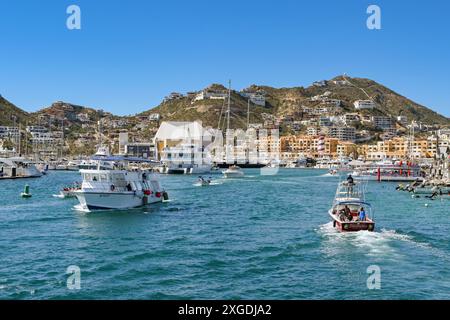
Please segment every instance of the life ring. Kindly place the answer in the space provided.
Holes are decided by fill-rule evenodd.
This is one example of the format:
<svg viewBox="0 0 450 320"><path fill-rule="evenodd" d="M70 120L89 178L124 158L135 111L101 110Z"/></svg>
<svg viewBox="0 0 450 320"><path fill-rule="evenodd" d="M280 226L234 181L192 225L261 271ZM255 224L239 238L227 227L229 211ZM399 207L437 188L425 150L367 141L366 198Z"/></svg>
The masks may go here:
<svg viewBox="0 0 450 320"><path fill-rule="evenodd" d="M114 191L115 190L115 186L113 185L111 185L110 188L111 191Z"/></svg>

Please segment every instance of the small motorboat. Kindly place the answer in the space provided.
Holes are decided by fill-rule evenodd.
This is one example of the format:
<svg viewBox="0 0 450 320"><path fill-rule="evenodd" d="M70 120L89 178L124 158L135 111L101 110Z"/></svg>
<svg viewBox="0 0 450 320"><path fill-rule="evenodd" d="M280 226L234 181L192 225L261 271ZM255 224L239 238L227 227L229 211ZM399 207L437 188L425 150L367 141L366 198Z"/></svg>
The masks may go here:
<svg viewBox="0 0 450 320"><path fill-rule="evenodd" d="M211 178L205 179L204 177L200 176L197 183L198 186L208 186L210 185L212 181Z"/></svg>
<svg viewBox="0 0 450 320"><path fill-rule="evenodd" d="M331 217L333 222L333 227L335 227L338 231L343 232L368 231L374 231L375 227L375 223L372 217L372 209L369 203L357 200L350 201L336 202L333 206L329 211ZM359 218L361 210L364 210L366 216L362 219Z"/></svg>
<svg viewBox="0 0 450 320"><path fill-rule="evenodd" d="M244 172L242 170L239 166L234 165L232 166L231 166L226 170L222 172L225 178L235 178L242 177L244 176Z"/></svg>
<svg viewBox="0 0 450 320"><path fill-rule="evenodd" d="M351 183L344 181L338 186L332 207L329 211L329 214L333 221L333 225L338 231L343 232L368 231L374 231L375 227L375 223L373 217L371 205L364 200L364 192L362 184L357 182Z"/></svg>
<svg viewBox="0 0 450 320"><path fill-rule="evenodd" d="M82 189L81 188L80 184L76 183L75 184L71 186L65 187L61 190L60 189L60 193L56 195L53 196L55 197L64 199L67 198L75 198L76 196L75 192L78 190Z"/></svg>

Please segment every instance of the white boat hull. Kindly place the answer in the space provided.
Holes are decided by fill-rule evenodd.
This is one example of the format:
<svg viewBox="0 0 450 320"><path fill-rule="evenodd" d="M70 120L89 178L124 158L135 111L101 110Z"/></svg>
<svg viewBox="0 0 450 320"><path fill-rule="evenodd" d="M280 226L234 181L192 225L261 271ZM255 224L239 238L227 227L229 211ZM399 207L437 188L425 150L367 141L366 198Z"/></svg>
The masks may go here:
<svg viewBox="0 0 450 320"><path fill-rule="evenodd" d="M80 203L81 207L85 210L119 209L126 209L140 207L149 204L155 203L162 202L163 199L162 194L159 198L154 194L147 197L147 201L144 200L143 194L139 195L132 192L103 193L87 192L79 192L78 190L75 194Z"/></svg>

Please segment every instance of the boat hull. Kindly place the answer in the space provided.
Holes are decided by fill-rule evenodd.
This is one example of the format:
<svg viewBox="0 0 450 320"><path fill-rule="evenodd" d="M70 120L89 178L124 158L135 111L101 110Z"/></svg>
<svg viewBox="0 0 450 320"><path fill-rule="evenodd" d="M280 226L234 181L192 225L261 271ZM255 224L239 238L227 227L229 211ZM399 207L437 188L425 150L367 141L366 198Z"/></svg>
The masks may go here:
<svg viewBox="0 0 450 320"><path fill-rule="evenodd" d="M329 213L332 219L334 229L335 228L341 232L351 232L366 231L373 232L375 229L375 222L371 221L372 220L366 221L341 221L330 211Z"/></svg>
<svg viewBox="0 0 450 320"><path fill-rule="evenodd" d="M80 203L81 207L85 210L94 210L117 209L126 209L140 207L149 204L157 203L162 202L163 198L161 194L159 198L153 194L147 197L142 196L138 195L133 192L113 193L106 193L84 192L77 191L75 194Z"/></svg>

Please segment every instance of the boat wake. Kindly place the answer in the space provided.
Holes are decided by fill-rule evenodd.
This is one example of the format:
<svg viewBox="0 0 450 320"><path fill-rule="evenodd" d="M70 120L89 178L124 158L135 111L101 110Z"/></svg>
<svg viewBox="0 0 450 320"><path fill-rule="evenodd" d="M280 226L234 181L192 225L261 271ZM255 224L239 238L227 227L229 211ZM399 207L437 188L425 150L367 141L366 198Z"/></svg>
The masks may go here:
<svg viewBox="0 0 450 320"><path fill-rule="evenodd" d="M368 256L389 256L393 257L398 256L401 254L395 247L395 242L401 242L406 243L417 248L423 249L435 256L442 259L450 260L447 254L425 242L419 241L410 235L401 233L394 230L381 229L380 231L371 232L367 231L351 232L346 233L337 231L333 226L332 221L319 227L316 231L329 242L329 250L326 250L327 254L332 255L338 254L342 251L352 247L362 249L366 252Z"/></svg>
<svg viewBox="0 0 450 320"><path fill-rule="evenodd" d="M84 207L80 204L78 204L74 206L73 209L75 211L77 211L87 213L91 212L90 210Z"/></svg>
<svg viewBox="0 0 450 320"><path fill-rule="evenodd" d="M207 186L220 185L224 183L217 181L212 181L208 184L204 186ZM193 184L193 186L200 187L202 187L203 186L201 182L197 182Z"/></svg>

